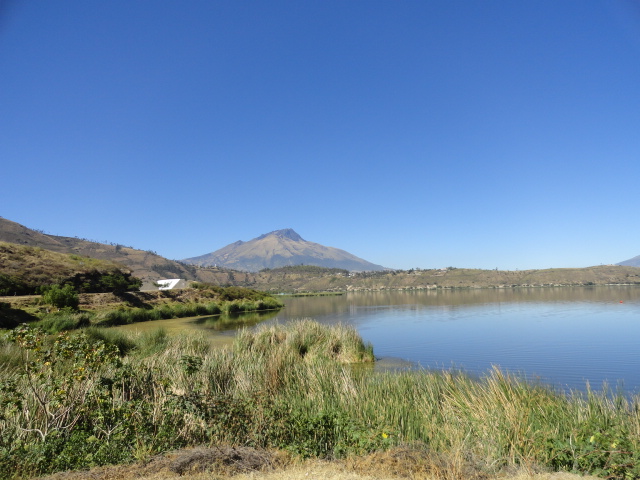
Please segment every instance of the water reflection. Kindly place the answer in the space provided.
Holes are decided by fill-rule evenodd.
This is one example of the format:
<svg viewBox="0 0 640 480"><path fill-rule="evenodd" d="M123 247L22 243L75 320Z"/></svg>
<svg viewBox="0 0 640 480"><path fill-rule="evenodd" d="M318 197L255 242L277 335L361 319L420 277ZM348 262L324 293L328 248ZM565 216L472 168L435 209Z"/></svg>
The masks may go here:
<svg viewBox="0 0 640 480"><path fill-rule="evenodd" d="M352 310L365 307L377 308L381 306L397 306L406 305L415 308L422 306L440 306L450 310L458 306L485 304L542 302L616 302L637 301L640 297L640 288L633 286L629 287L611 286L592 287L551 287L472 289L462 289L450 290L446 289L411 291L386 291L350 293L341 296L325 297L285 297L286 308L285 312L287 317L296 317L309 316L311 311L316 315L326 315L344 312L346 308Z"/></svg>
<svg viewBox="0 0 640 480"><path fill-rule="evenodd" d="M348 294L340 297L307 297L286 299L286 308L275 317L277 322L286 322L296 318L311 317L323 323L348 323L356 326L365 340L373 343L377 356L399 358L431 369L458 368L473 374L482 375L496 365L534 381L538 380L565 388L585 389L587 380L598 389L604 381L614 386L623 380L626 390L640 391L640 355L637 348L640 338L640 286L605 286L601 287L577 287L373 292Z"/></svg>
<svg viewBox="0 0 640 480"><path fill-rule="evenodd" d="M261 312L255 312L238 314L203 317L196 317L194 323L200 327L217 332L235 333L239 329L245 327L252 327L264 321L274 318L278 315L278 311L265 311Z"/></svg>
<svg viewBox="0 0 640 480"><path fill-rule="evenodd" d="M339 296L307 297L284 297L284 310L247 314L234 318L220 316L156 321L121 327L138 330L162 327L170 331L183 331L189 329L208 332L216 338L230 338L239 326L250 328L258 324L282 323L301 318L313 318L324 324L347 323L356 327L365 340L373 344L376 355L385 359L371 369L403 369L417 365L431 369L459 369L474 375L482 375L496 365L534 381L538 380L564 388L584 389L588 380L597 389L606 381L614 387L622 380L627 391L640 392L640 286L605 286L601 287L582 287L479 289L419 291L394 291L351 293Z"/></svg>
<svg viewBox="0 0 640 480"><path fill-rule="evenodd" d="M277 316L278 312L277 310L263 311L237 314L194 317L148 321L114 327L113 328L126 331L143 332L147 332L162 329L171 334L193 331L206 332L223 335L235 335L238 329L245 327L251 327Z"/></svg>

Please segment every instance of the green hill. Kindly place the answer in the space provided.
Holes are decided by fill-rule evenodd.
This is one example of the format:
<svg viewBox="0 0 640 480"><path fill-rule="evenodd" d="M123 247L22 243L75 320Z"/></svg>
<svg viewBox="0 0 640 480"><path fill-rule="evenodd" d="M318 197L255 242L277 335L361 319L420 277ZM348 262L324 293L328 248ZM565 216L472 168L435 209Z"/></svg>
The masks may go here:
<svg viewBox="0 0 640 480"><path fill-rule="evenodd" d="M46 285L68 283L74 284L79 291L88 291L97 292L109 290L104 284L105 278L131 280L131 271L123 265L110 261L70 254L66 254L55 252L38 247L0 242L0 295L16 295L35 294L38 288Z"/></svg>

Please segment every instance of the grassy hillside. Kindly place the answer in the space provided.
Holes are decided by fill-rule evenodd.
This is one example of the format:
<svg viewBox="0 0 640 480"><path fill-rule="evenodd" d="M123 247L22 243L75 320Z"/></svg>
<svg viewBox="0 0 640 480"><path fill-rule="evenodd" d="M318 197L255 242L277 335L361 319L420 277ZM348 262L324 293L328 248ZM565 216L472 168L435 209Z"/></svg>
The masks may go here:
<svg viewBox="0 0 640 480"><path fill-rule="evenodd" d="M213 268L200 268L164 258L156 253L151 251L141 250L115 243L102 243L76 237L66 237L46 234L0 217L0 242L5 242L27 247L39 248L59 253L76 255L93 258L124 265L137 277L143 280L146 286L151 286L153 282L165 278L180 278L218 284L229 284L229 272L221 269Z"/></svg>
<svg viewBox="0 0 640 480"><path fill-rule="evenodd" d="M130 274L130 270L123 265L114 262L72 254L63 254L36 247L0 242L0 295L19 295L35 293L38 287L66 282L89 285L102 276L117 274Z"/></svg>
<svg viewBox="0 0 640 480"><path fill-rule="evenodd" d="M610 265L584 268L567 268L536 270L510 271L470 269L418 269L405 271L401 270L392 271L351 273L343 270L303 266L264 270L251 276L250 285L254 288L270 291L288 292L307 291L346 291L400 289L467 288L494 288L522 286L587 285L623 284L640 284L640 268Z"/></svg>

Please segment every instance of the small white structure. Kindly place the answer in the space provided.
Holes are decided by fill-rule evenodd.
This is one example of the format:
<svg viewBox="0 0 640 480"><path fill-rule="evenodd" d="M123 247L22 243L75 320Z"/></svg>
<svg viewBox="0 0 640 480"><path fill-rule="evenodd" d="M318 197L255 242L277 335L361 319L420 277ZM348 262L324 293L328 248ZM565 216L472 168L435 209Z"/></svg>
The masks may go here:
<svg viewBox="0 0 640 480"><path fill-rule="evenodd" d="M173 289L177 287L181 287L185 286L185 280L181 279L162 279L164 280L159 280L156 282L159 286L159 290L169 290Z"/></svg>

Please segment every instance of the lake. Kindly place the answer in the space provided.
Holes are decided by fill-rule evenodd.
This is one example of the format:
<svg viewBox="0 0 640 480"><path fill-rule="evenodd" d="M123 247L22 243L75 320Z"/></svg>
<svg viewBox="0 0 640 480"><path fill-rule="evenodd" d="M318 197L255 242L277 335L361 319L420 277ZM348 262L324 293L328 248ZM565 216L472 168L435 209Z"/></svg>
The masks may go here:
<svg viewBox="0 0 640 480"><path fill-rule="evenodd" d="M332 324L341 322L354 325L366 341L372 343L381 367L392 365L403 368L460 369L472 375L483 375L494 365L523 376L532 381L541 381L563 389L585 389L588 381L593 389L600 389L604 381L614 388L621 384L627 393L640 393L640 286L604 286L600 287L567 287L414 291L397 291L353 293L337 296L285 297L285 310L262 317L258 315L247 318L247 325L277 322L283 323L300 318L312 318L322 323ZM183 327L217 328L224 338L232 334L228 326L216 326L216 320L179 319Z"/></svg>

